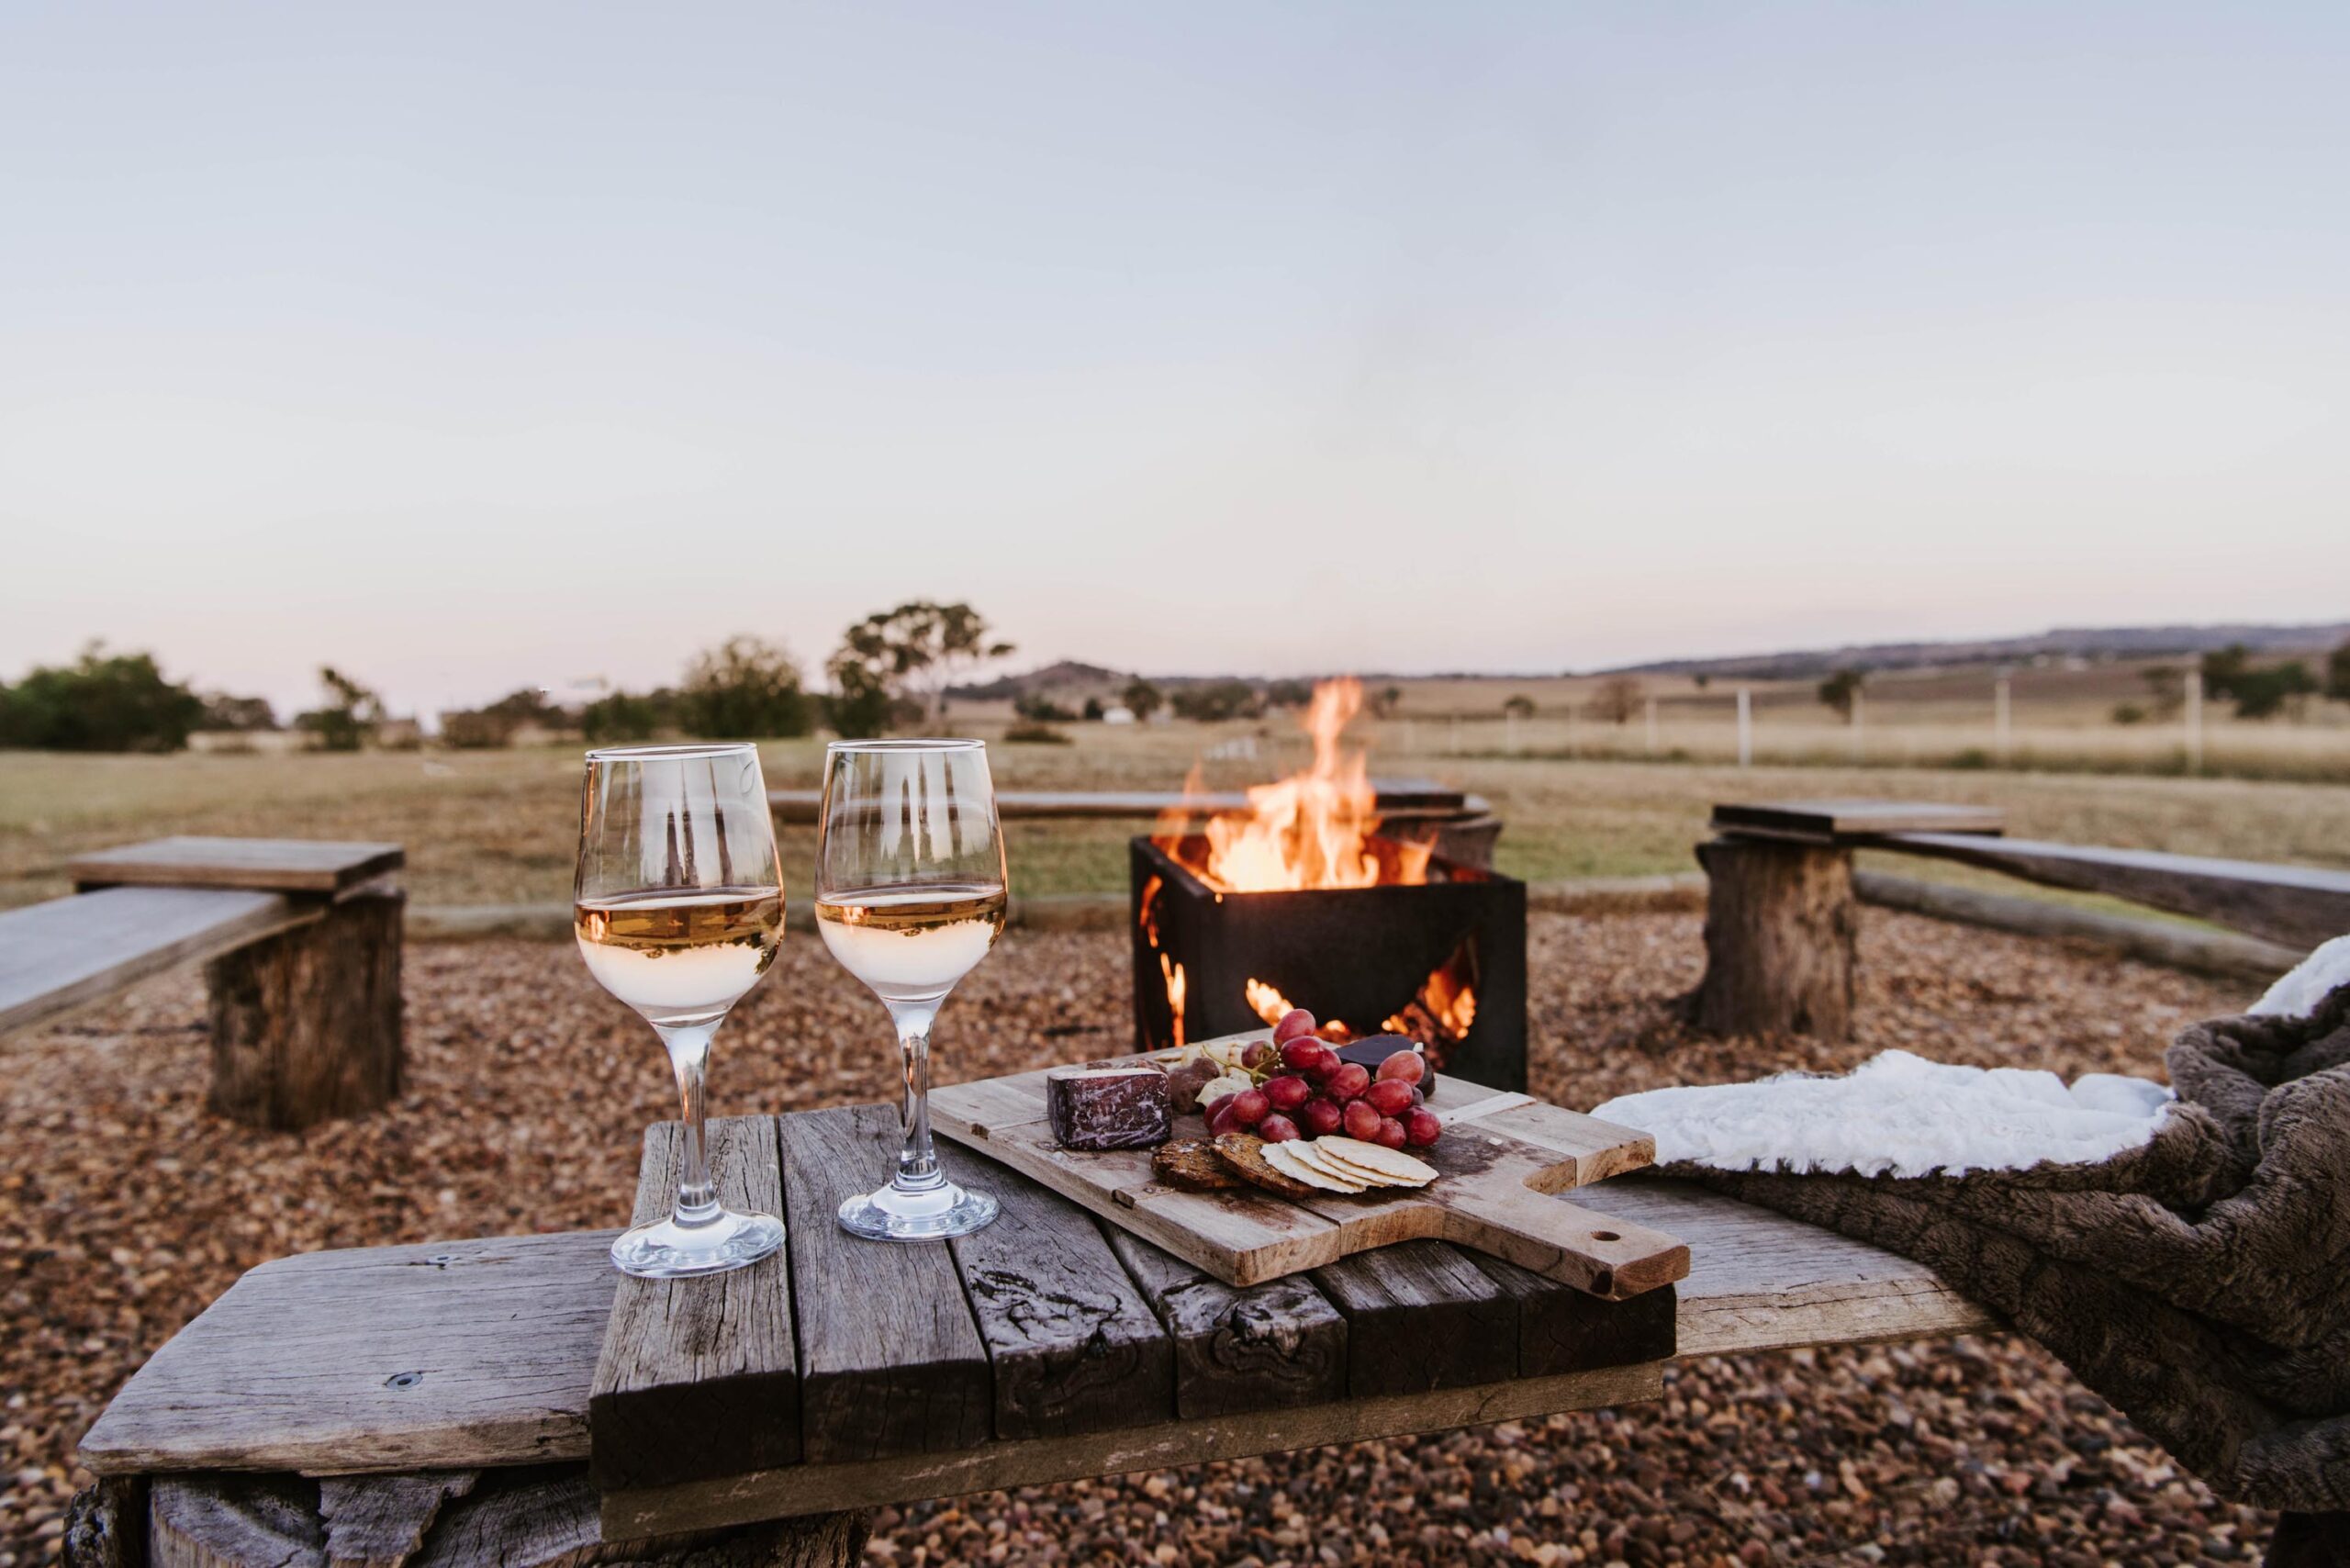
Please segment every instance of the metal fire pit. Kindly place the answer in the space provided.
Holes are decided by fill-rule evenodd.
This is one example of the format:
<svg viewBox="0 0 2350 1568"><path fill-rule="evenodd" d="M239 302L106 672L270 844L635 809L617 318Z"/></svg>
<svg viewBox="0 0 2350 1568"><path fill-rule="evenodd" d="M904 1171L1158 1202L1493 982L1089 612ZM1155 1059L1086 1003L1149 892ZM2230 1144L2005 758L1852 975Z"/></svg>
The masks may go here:
<svg viewBox="0 0 2350 1568"><path fill-rule="evenodd" d="M1220 893L1147 837L1136 837L1130 848L1136 1038L1142 1050L1172 1047L1180 1036L1169 981L1181 966L1181 1039L1195 1041L1264 1026L1248 992L1255 980L1325 1021L1340 1020L1356 1037L1383 1033L1386 1020L1412 1010L1435 975L1468 979L1477 998L1473 1019L1458 1040L1427 1040L1440 1070L1484 1085L1518 1090L1527 1088L1525 884L1492 870L1433 857L1427 883L1309 891Z"/></svg>

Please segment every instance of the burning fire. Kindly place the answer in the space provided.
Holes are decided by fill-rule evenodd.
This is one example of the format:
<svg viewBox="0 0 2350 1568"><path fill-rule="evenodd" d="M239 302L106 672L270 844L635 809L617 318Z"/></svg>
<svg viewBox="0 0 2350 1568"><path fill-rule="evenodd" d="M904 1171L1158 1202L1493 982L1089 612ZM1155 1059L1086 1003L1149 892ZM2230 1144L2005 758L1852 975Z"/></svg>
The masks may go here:
<svg viewBox="0 0 2350 1568"><path fill-rule="evenodd" d="M1206 823L1204 864L1195 864L1185 837L1190 813L1180 810L1161 819L1157 843L1223 892L1256 892L1338 889L1426 882L1432 845L1372 839L1380 823L1362 751L1342 751L1341 734L1363 705L1360 683L1347 678L1317 684L1303 725L1314 741L1314 760L1308 768L1279 781L1248 789L1248 812L1216 815ZM1197 793L1197 771L1185 793Z"/></svg>
<svg viewBox="0 0 2350 1568"><path fill-rule="evenodd" d="M1465 936L1449 957L1426 978L1416 996L1381 1024L1381 1033L1406 1036L1426 1045L1434 1062L1441 1068L1450 1048L1467 1037L1476 1015L1476 961L1473 942ZM1245 981L1244 993L1249 1008L1268 1024L1275 1024L1294 1005L1277 987L1253 977ZM1331 1044L1348 1044L1358 1037L1357 1034L1337 1019L1323 1022L1317 1033Z"/></svg>
<svg viewBox="0 0 2350 1568"><path fill-rule="evenodd" d="M1249 1005L1267 1024L1277 1024L1294 1006L1277 988L1252 977L1245 982L1244 992ZM1334 1018L1321 1023L1317 1032L1320 1036L1334 1043L1344 1044L1355 1039L1353 1032L1340 1020Z"/></svg>

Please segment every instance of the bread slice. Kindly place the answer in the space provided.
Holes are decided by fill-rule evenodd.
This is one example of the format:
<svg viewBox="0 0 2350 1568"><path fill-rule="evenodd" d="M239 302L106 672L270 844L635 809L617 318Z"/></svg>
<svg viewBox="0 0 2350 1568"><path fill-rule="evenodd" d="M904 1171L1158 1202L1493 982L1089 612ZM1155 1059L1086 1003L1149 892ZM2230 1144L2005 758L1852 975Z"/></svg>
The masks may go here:
<svg viewBox="0 0 2350 1568"><path fill-rule="evenodd" d="M1205 1139L1177 1139L1159 1146L1151 1158L1154 1176L1167 1184L1185 1191L1209 1191L1235 1189L1246 1185Z"/></svg>
<svg viewBox="0 0 2350 1568"><path fill-rule="evenodd" d="M1314 1196L1318 1189L1274 1167L1265 1157L1263 1140L1251 1133L1225 1133L1214 1138L1214 1148L1235 1173L1252 1185L1292 1198Z"/></svg>

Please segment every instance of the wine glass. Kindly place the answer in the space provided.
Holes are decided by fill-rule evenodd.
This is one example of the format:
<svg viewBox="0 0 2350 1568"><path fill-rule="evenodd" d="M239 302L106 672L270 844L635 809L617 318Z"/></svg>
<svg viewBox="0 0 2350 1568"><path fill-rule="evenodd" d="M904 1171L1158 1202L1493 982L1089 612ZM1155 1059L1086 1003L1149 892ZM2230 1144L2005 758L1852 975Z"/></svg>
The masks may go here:
<svg viewBox="0 0 2350 1568"><path fill-rule="evenodd" d="M902 1136L895 1179L878 1192L847 1199L838 1210L841 1226L856 1236L886 1240L918 1240L968 1235L997 1216L997 1200L947 1182L935 1158L928 1117L929 1035L939 1007L957 982L987 954L1004 927L1007 902L1004 859L984 744L971 739L836 742L828 748L815 894L818 927L834 959L881 999L898 1033L901 1052Z"/></svg>
<svg viewBox="0 0 2350 1568"><path fill-rule="evenodd" d="M602 987L646 1018L667 1048L680 1095L686 1135L673 1215L627 1230L610 1248L615 1265L632 1276L660 1278L714 1273L748 1265L774 1252L785 1236L779 1217L727 1211L720 1204L707 1157L704 1131L704 1072L712 1036L730 1009L766 973L778 946L784 917L779 865L758 755L750 744L671 745L596 750L587 754L575 898L575 933L588 971Z"/></svg>

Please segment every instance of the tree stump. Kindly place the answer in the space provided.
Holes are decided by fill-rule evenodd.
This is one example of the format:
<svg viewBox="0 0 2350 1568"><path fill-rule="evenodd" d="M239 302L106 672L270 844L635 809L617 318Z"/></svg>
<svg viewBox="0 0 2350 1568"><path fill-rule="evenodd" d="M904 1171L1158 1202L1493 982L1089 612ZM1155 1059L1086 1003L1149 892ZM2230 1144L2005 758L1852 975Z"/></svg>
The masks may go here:
<svg viewBox="0 0 2350 1568"><path fill-rule="evenodd" d="M869 1521L865 1514L834 1513L648 1540L606 1542L599 1525L599 1497L581 1465L487 1472L458 1471L316 1480L297 1476L221 1473L154 1478L149 1489L147 1564L151 1568L578 1568L596 1563L643 1564L648 1568L848 1568L862 1553Z"/></svg>
<svg viewBox="0 0 2350 1568"><path fill-rule="evenodd" d="M1849 849L1751 839L1724 838L1700 844L1695 853L1710 881L1705 936L1707 957L1707 974L1690 1003L1690 1020L1699 1030L1717 1035L1803 1034L1836 1043L1849 1038L1853 1002L1857 911Z"/></svg>
<svg viewBox="0 0 2350 1568"><path fill-rule="evenodd" d="M330 904L322 920L232 951L207 963L213 1060L210 1108L237 1121L278 1130L299 1130L322 1120L379 1110L397 1096L402 1072L401 949L405 893L388 884L370 884L350 890Z"/></svg>

